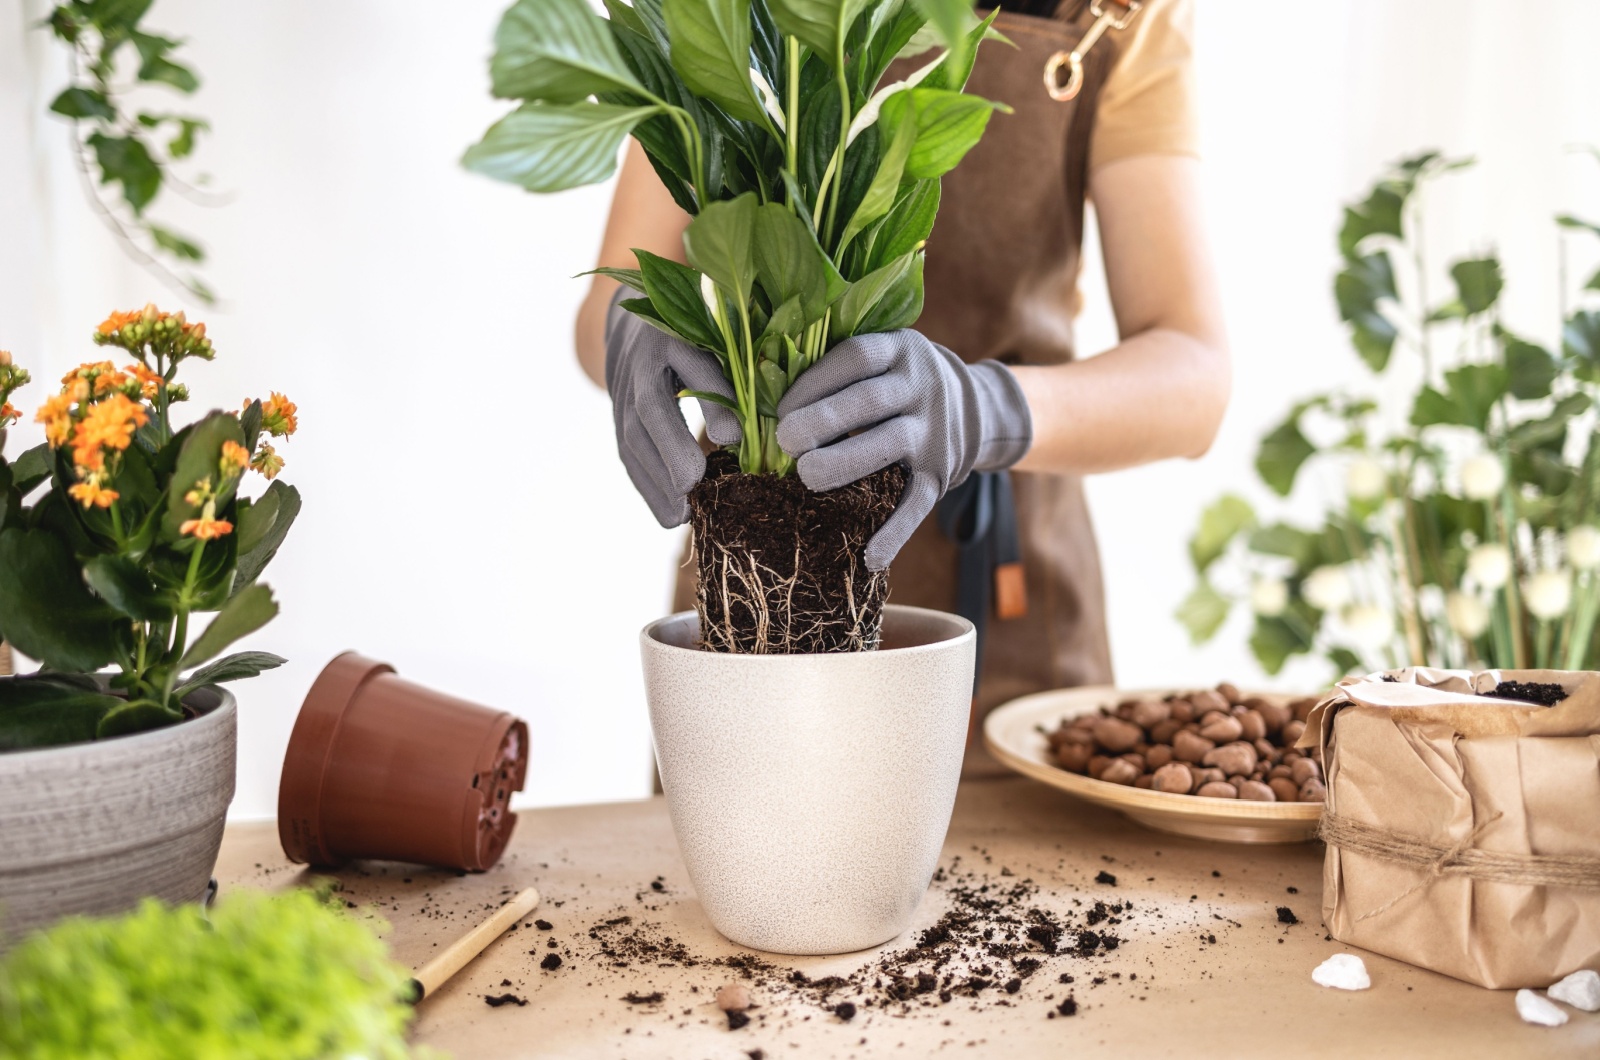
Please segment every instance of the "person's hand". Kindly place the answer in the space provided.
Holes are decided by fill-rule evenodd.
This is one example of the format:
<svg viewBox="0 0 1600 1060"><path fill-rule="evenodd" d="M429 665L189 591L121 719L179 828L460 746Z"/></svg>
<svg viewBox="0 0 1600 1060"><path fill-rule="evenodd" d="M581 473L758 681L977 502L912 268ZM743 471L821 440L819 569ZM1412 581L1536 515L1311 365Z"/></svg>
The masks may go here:
<svg viewBox="0 0 1600 1060"><path fill-rule="evenodd" d="M975 470L998 470L1014 464L1026 453L1032 438L1031 418L1022 390L1008 368L993 359L967 366L953 353L911 329L851 338L840 343L801 375L780 401L777 438L784 451L798 458L799 474L807 487L818 492L844 486L898 461L909 467L910 475L896 511L868 544L865 559L870 570L884 569L943 495Z"/></svg>
<svg viewBox="0 0 1600 1060"><path fill-rule="evenodd" d="M605 377L613 408L618 450L630 478L664 528L684 524L689 518L687 494L705 476L706 460L679 407L678 392L686 388L734 398L716 357L666 334L613 302L607 314L605 333L606 354ZM713 402L701 401L710 440L717 445L734 445L743 437L736 415Z"/></svg>

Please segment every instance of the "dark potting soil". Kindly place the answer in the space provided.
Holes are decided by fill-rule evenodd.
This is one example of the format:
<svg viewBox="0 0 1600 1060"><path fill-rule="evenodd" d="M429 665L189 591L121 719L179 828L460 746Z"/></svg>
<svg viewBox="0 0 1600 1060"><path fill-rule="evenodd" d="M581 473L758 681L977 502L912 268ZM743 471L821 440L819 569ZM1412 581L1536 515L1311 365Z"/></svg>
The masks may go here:
<svg viewBox="0 0 1600 1060"><path fill-rule="evenodd" d="M1492 692L1484 693L1484 696L1535 703L1546 707L1553 706L1567 698L1568 694L1559 683L1501 681Z"/></svg>
<svg viewBox="0 0 1600 1060"><path fill-rule="evenodd" d="M708 456L706 477L688 495L698 577L697 603L703 648L719 652L792 654L873 650L879 643L883 607L889 594L888 571L867 571L864 558L866 544L894 510L905 484L905 470L896 464L840 489L817 493L806 488L798 476L748 475L739 472L735 455L719 449Z"/></svg>
<svg viewBox="0 0 1600 1060"><path fill-rule="evenodd" d="M484 999L486 1004L497 1008L509 1004L514 1004L520 1007L527 1005L527 1001L519 996L509 993L497 995L486 995Z"/></svg>

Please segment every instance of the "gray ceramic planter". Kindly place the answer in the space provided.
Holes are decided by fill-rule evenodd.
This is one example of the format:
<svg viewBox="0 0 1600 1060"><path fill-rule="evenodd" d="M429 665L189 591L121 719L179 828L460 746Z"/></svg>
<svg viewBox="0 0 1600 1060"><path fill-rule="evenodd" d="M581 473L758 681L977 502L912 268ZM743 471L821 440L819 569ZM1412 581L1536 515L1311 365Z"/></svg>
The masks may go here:
<svg viewBox="0 0 1600 1060"><path fill-rule="evenodd" d="M936 867L956 794L970 713L975 645L973 626L961 617L893 604L885 610L884 647L876 652L820 655L729 655L696 650L697 617L689 611L654 622L641 633L645 678L658 766L677 838L696 892L715 927L733 941L752 948L792 954L842 953L875 946L905 931Z"/></svg>
<svg viewBox="0 0 1600 1060"><path fill-rule="evenodd" d="M219 851L227 808L235 790L236 702L229 692L215 687L199 690L185 701L203 715L169 728L124 737L39 750L0 754L0 948L26 931L70 914L107 914L127 909L148 895L176 903L202 899Z"/></svg>

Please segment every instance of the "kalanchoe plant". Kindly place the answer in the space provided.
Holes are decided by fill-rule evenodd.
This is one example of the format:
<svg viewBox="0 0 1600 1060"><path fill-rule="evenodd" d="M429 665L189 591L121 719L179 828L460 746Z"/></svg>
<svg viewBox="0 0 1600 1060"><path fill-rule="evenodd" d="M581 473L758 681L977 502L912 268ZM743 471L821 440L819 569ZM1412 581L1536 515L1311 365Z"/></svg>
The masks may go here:
<svg viewBox="0 0 1600 1060"><path fill-rule="evenodd" d="M173 166L191 158L199 135L210 127L202 118L139 102L144 97L132 89L153 87L192 95L200 85L193 69L175 57L183 43L141 24L153 0L70 0L53 8L41 25L67 47L72 82L52 100L49 111L73 124L73 151L97 213L132 258L172 287L210 304L215 296L194 270L206 259L203 248L193 239L151 219L147 212L165 188L173 188L192 200L208 201L207 195L178 176ZM106 199L99 189L114 184L120 188L120 202Z"/></svg>
<svg viewBox="0 0 1600 1060"><path fill-rule="evenodd" d="M1587 279L1573 307L1562 292L1559 353L1511 330L1502 314L1503 269L1493 255L1458 259L1447 268L1454 291L1439 298L1422 240L1422 194L1431 180L1469 164L1428 153L1399 163L1345 213L1334 294L1357 352L1379 383L1372 398L1340 392L1302 400L1262 442L1255 468L1271 491L1286 497L1309 466L1342 472L1345 489L1317 527L1260 521L1246 500L1226 495L1205 511L1189 549L1200 581L1178 613L1198 643L1216 635L1234 602L1248 599L1255 618L1250 644L1265 669L1276 673L1295 654L1324 653L1341 673L1402 665L1600 668L1600 532L1595 513L1600 494L1600 444L1596 444L1595 412L1600 386L1600 273ZM1421 382L1413 393L1385 379L1399 351L1413 358ZM1556 224L1573 236L1600 235L1600 225L1563 215ZM1455 348L1451 363L1441 358L1448 342Z"/></svg>
<svg viewBox="0 0 1600 1060"><path fill-rule="evenodd" d="M594 14L584 0L517 0L498 26L491 68L494 95L523 102L465 153L467 168L544 193L602 181L613 173L620 144L632 132L675 201L694 217L684 237L688 266L636 249L638 269L602 269L643 296L622 302L626 309L718 358L736 396L691 395L730 406L743 427L737 454L742 472L787 475L795 463L776 443L776 406L787 388L833 344L848 336L910 326L923 308L923 250L940 202L940 180L978 141L998 104L963 92L978 43L990 32L961 0L657 0L606 0L609 20ZM897 56L926 53L929 59L902 81L879 84Z"/></svg>
<svg viewBox="0 0 1600 1060"><path fill-rule="evenodd" d="M281 545L301 506L298 491L276 478L284 463L268 440L293 434L297 425L296 407L280 394L247 403L240 413L217 411L174 431L171 409L190 395L174 378L185 361L215 356L204 326L147 305L142 311L112 314L95 332L94 342L133 359L119 369L112 360L85 363L64 376L62 387L36 413L48 440L9 462L0 452L0 638L44 665L37 676L0 681L0 750L54 745L141 731L182 721L184 696L201 685L252 676L284 661L263 651L220 656L229 645L265 625L278 611L269 588L256 580ZM8 399L29 378L6 357L0 367L0 428L19 415ZM238 493L247 472L272 480L254 501ZM108 695L88 676L109 664L116 668ZM216 613L202 630L194 621L202 613Z"/></svg>
<svg viewBox="0 0 1600 1060"><path fill-rule="evenodd" d="M334 1060L351 1057L393 1060L413 1055L404 1038L412 1007L404 1001L409 975L392 960L370 921L357 920L326 892L292 891L275 895L244 891L225 896L209 914L193 904L167 908L152 898L125 915L100 919L71 917L25 940L0 960L0 1055L22 1060L216 1056L244 1060Z"/></svg>

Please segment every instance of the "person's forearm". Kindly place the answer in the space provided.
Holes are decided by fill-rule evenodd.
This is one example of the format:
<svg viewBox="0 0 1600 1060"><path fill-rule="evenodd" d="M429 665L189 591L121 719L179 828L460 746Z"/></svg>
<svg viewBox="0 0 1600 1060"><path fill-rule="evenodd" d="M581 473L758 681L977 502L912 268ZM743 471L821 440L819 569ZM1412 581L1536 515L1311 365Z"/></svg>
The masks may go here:
<svg viewBox="0 0 1600 1060"><path fill-rule="evenodd" d="M582 370L596 385L605 388L605 323L608 310L619 283L609 277L596 275L577 316L575 328L575 341L577 356Z"/></svg>
<svg viewBox="0 0 1600 1060"><path fill-rule="evenodd" d="M1020 366L1012 369L1027 399L1033 423L1034 443L1015 469L1036 472L1082 474L1111 471L1174 457L1197 458L1208 449L1220 425L1231 385L1226 350L1175 329L1155 328L1137 335L1101 355L1056 366Z"/></svg>

